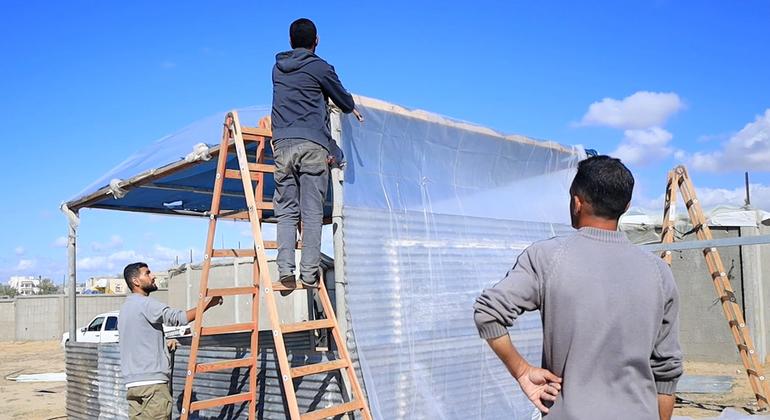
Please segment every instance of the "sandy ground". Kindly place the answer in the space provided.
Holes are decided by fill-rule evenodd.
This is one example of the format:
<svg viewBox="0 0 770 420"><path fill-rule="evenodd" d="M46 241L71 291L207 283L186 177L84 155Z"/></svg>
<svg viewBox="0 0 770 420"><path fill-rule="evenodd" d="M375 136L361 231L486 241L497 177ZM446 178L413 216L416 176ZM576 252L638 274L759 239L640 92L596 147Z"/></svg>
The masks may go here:
<svg viewBox="0 0 770 420"><path fill-rule="evenodd" d="M742 412L749 413L744 409L757 410L756 400L752 391L746 374L742 364L697 363L685 362L685 373L691 375L722 375L734 377L733 387L730 393L726 394L679 394L679 398L697 403L677 404L674 414L680 416L690 416L694 418L703 417L716 417L726 407L733 407ZM766 373L770 364L765 364L764 369Z"/></svg>
<svg viewBox="0 0 770 420"><path fill-rule="evenodd" d="M16 383L5 378L23 374L65 372L64 353L57 342L28 342L0 343L0 411L0 419L65 419L66 387L65 382L43 383ZM741 364L693 363L685 363L685 371L691 375L725 375L734 377L734 386L729 394L679 394L680 397L693 403L677 404L674 414L680 416L689 416L694 418L715 417L726 407L734 407L740 410L745 408L756 409L756 402Z"/></svg>
<svg viewBox="0 0 770 420"><path fill-rule="evenodd" d="M65 419L66 382L32 383L19 383L7 380L7 376L14 377L19 374L52 373L65 371L64 351L59 346L59 342L52 341L48 342L0 342L0 400L0 418L7 419Z"/></svg>

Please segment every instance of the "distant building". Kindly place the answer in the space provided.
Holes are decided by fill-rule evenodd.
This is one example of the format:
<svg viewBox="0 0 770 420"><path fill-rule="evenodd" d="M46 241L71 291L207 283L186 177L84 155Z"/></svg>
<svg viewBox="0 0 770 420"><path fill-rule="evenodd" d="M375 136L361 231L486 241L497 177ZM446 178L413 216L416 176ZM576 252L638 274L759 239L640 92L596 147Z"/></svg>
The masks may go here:
<svg viewBox="0 0 770 420"><path fill-rule="evenodd" d="M113 294L127 294L127 286L123 278L115 276L103 276L101 277L91 277L85 282L84 289L79 293L90 293Z"/></svg>
<svg viewBox="0 0 770 420"><path fill-rule="evenodd" d="M10 287L15 289L19 295L33 295L39 293L40 289L39 286L42 278L38 277L38 278L31 276L11 276L8 283Z"/></svg>

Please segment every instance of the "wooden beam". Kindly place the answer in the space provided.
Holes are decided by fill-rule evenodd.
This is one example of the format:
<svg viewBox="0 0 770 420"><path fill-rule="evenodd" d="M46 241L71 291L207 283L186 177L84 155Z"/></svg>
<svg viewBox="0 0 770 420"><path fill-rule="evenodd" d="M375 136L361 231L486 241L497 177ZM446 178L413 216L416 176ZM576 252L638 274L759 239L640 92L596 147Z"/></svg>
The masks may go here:
<svg viewBox="0 0 770 420"><path fill-rule="evenodd" d="M192 402L190 408L190 412L216 407L248 401L253 401L254 392L245 392L247 393L235 394L222 397Z"/></svg>
<svg viewBox="0 0 770 420"><path fill-rule="evenodd" d="M334 323L327 319L320 319L322 320L308 321L303 322L288 324L284 324L281 326L281 330L284 334L296 332L307 331L325 328L332 328L335 326Z"/></svg>
<svg viewBox="0 0 770 420"><path fill-rule="evenodd" d="M340 414L357 410L362 408L362 405L360 401L355 400L350 402L314 411L301 415L300 420L318 420L336 416Z"/></svg>
<svg viewBox="0 0 770 420"><path fill-rule="evenodd" d="M207 297L218 296L227 296L240 295L253 294L257 293L258 288L254 287L229 287L227 288L209 288L206 295Z"/></svg>
<svg viewBox="0 0 770 420"><path fill-rule="evenodd" d="M294 378L306 376L321 373L338 370L347 367L347 362L343 360L335 360L329 362L313 364L297 367L291 369L291 374L292 378Z"/></svg>
<svg viewBox="0 0 770 420"><path fill-rule="evenodd" d="M244 359L227 360L223 360L214 362L202 363L196 365L196 372L209 372L223 370L229 370L239 368L247 367L251 367L254 362L252 358L242 358Z"/></svg>
<svg viewBox="0 0 770 420"><path fill-rule="evenodd" d="M254 323L242 323L238 324L233 324L221 326L207 327L201 327L201 336L214 335L225 334L229 333L242 332L254 331Z"/></svg>

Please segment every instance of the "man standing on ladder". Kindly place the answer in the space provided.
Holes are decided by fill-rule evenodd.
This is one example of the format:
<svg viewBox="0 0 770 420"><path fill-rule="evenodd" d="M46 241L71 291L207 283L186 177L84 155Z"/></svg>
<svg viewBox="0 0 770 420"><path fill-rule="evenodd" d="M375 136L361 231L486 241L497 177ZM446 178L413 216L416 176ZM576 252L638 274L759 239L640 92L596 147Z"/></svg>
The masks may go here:
<svg viewBox="0 0 770 420"><path fill-rule="evenodd" d="M474 317L479 332L504 364L533 404L551 420L564 419L632 420L671 419L677 382L682 373L682 354L678 338L679 297L671 270L664 261L632 244L618 228L618 221L630 203L634 182L632 174L619 160L604 156L595 156L580 162L570 190L570 209L574 234L538 242L523 251L516 263L503 280L483 292L474 305ZM524 311L540 310L543 324L543 369L529 365L513 346L507 330Z"/></svg>
<svg viewBox="0 0 770 420"><path fill-rule="evenodd" d="M362 117L355 108L354 100L342 85L333 67L315 54L318 41L316 27L311 20L302 18L293 22L290 27L290 41L292 50L277 54L273 70L272 143L275 162L275 191L273 199L275 213L278 220L277 229L279 281L288 287L295 287L295 247L298 224L302 220L302 248L299 279L305 287L318 287L321 237L324 204L329 181L329 164L342 163L342 154L331 136L327 102L329 98L345 113L352 113L362 122Z"/></svg>

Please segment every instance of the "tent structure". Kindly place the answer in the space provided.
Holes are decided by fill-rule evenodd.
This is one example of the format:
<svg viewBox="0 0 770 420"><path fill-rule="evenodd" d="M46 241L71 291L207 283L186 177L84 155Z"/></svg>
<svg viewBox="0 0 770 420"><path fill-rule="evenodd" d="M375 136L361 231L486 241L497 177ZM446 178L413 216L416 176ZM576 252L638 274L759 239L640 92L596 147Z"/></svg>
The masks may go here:
<svg viewBox="0 0 770 420"><path fill-rule="evenodd" d="M403 419L531 418L533 408L474 330L471 305L481 289L498 281L512 265L517 254L531 242L568 230L568 188L578 162L586 156L583 149L516 135L504 135L490 129L356 95L355 100L366 121L361 125L352 117L332 112L332 135L345 153L347 166L332 173L333 200L327 201L326 216L334 220L335 270L338 285L344 293L336 292L338 319L347 320L348 344L360 363L365 387L374 418ZM135 154L61 206L70 221L70 283L75 284L75 240L79 210L88 208L207 217L211 198L218 147L224 113L199 121ZM538 313L523 316L510 332L525 357L537 364L541 357L541 328ZM245 207L239 180L226 180L223 207L237 212ZM238 110L243 125L256 126L260 118L270 113L266 108L255 107ZM74 302L71 306L70 328L75 329ZM269 176L266 191L273 189ZM70 299L77 298L71 286Z"/></svg>

